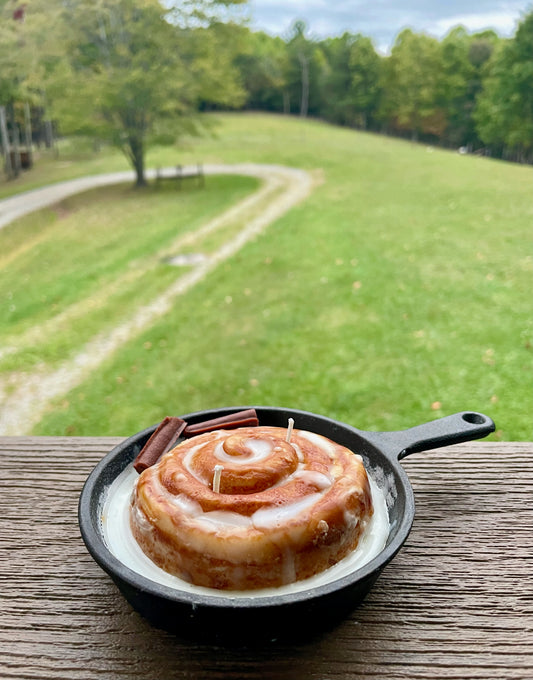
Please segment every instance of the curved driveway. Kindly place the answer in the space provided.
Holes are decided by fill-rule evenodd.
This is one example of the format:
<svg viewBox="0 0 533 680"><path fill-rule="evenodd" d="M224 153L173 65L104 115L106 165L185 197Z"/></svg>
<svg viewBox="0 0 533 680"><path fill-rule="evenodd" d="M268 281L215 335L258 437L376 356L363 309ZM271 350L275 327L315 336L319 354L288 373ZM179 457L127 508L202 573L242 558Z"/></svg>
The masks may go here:
<svg viewBox="0 0 533 680"><path fill-rule="evenodd" d="M234 236L224 243L210 256L179 276L166 290L149 304L139 307L131 318L112 329L94 336L75 355L53 369L45 367L26 374L14 373L0 378L0 435L27 435L46 412L52 402L78 385L125 343L148 328L172 308L174 300L200 281L219 264L237 252L242 246L310 194L313 186L313 178L309 172L282 166L245 163L232 165L207 165L203 167L205 174L226 174L255 176L263 180L260 188L255 192L183 239L183 245L233 222L244 223L244 227ZM74 179L23 193L0 201L0 229L17 218L56 203L71 195L101 186L134 181L134 172L120 172ZM161 172L166 176L174 172L174 168L167 168ZM147 172L147 178L154 178L154 170ZM192 172L197 168L184 168L184 172Z"/></svg>

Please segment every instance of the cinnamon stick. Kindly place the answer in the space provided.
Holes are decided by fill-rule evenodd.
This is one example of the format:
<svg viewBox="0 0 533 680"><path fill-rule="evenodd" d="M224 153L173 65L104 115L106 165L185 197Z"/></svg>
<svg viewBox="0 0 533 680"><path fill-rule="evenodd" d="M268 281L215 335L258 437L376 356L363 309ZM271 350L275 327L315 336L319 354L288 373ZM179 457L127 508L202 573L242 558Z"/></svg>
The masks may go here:
<svg viewBox="0 0 533 680"><path fill-rule="evenodd" d="M136 458L133 464L134 468L139 474L156 463L163 454L170 450L174 446L188 424L183 420L177 417L169 417L167 416L158 426Z"/></svg>
<svg viewBox="0 0 533 680"><path fill-rule="evenodd" d="M255 409L248 409L239 412L194 424L185 426L182 435L187 438L215 430L220 429L234 429L240 427L253 426L257 426L259 422Z"/></svg>
<svg viewBox="0 0 533 680"><path fill-rule="evenodd" d="M180 436L188 438L219 429L232 429L249 426L257 426L259 422L255 408L242 411L190 425L179 417L166 417L158 426L136 458L133 464L134 468L139 474L156 463L162 455L175 446Z"/></svg>

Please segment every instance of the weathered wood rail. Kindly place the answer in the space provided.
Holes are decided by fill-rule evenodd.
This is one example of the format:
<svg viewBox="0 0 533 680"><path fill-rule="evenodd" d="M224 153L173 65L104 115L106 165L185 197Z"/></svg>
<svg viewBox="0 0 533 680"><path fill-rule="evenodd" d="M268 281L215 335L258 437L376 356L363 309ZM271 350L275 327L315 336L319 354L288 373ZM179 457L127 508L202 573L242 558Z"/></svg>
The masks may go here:
<svg viewBox="0 0 533 680"><path fill-rule="evenodd" d="M89 556L80 537L77 521L77 501L87 473L121 438L75 438L1 437L0 514L1 567L0 614L0 677L4 679L28 679L208 678L212 679L309 678L324 680L363 678L410 679L533 679L533 443L474 442L411 456L403 462L414 487L417 509L414 527L403 549L385 570L363 604L334 629L302 644L271 642L262 646L231 649L183 640L156 629L134 613L113 584Z"/></svg>

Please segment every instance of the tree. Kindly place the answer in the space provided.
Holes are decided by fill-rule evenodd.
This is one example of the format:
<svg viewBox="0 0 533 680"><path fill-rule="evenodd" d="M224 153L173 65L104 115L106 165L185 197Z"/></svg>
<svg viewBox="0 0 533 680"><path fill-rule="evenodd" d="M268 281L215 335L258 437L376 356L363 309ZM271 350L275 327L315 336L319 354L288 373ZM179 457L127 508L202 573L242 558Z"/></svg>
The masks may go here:
<svg viewBox="0 0 533 680"><path fill-rule="evenodd" d="M530 159L533 152L533 12L530 12L520 23L513 39L502 41L487 64L487 75L483 83L483 89L478 98L476 110L474 115L480 137L488 145L506 146L520 160Z"/></svg>
<svg viewBox="0 0 533 680"><path fill-rule="evenodd" d="M240 77L247 94L246 105L253 109L264 109L272 111L284 111L284 106L286 83L285 77L287 70L287 50L285 42L279 37L273 37L263 32L251 32L246 29L245 36L246 36L242 51L236 56L235 63L240 73Z"/></svg>
<svg viewBox="0 0 533 680"><path fill-rule="evenodd" d="M385 60L383 84L384 92L380 113L381 117L397 129L410 131L413 139L417 139L421 133L432 135L441 136L446 124L444 113L438 105L438 88L442 62L439 44L437 40L426 35L413 33L410 29L404 29L396 40L389 57Z"/></svg>
<svg viewBox="0 0 533 680"><path fill-rule="evenodd" d="M45 92L43 83L53 64L64 55L64 48L55 38L48 26L55 25L59 20L59 8L43 0L33 0L29 16L27 4L14 2L10 0L0 0L0 105L6 106L12 124L22 125L24 116L23 111L26 105L31 105L33 111L43 111L46 104Z"/></svg>
<svg viewBox="0 0 533 680"><path fill-rule="evenodd" d="M184 132L198 132L198 125L192 118L199 102L208 90L212 100L223 101L242 96L224 46L216 29L218 7L242 4L242 0L199 0L165 8L156 0L56 0L62 9L61 22L54 29L65 50L65 57L57 63L45 79L47 95L63 132L87 134L109 142L122 150L135 170L137 187L145 184L145 157L147 146L153 143L172 143ZM192 20L196 28L189 27Z"/></svg>
<svg viewBox="0 0 533 680"><path fill-rule="evenodd" d="M453 146L466 146L473 148L479 145L480 141L475 129L475 124L472 116L477 96L481 88L481 82L484 66L499 38L493 31L486 31L470 36L463 27L459 26L451 30L440 43L441 55L441 70L438 82L437 105L444 113L446 124L442 141Z"/></svg>
<svg viewBox="0 0 533 680"><path fill-rule="evenodd" d="M349 89L349 97L360 126L366 128L368 124L373 118L377 109L381 92L380 84L382 67L382 60L376 52L370 39L358 34L352 43L349 56L349 62L351 74L351 81Z"/></svg>
<svg viewBox="0 0 533 680"><path fill-rule="evenodd" d="M354 36L346 32L341 36L324 40L321 45L325 59L325 67L323 71L320 85L322 106L321 113L327 120L337 124L346 125L351 125L355 123L352 104L349 94L352 81L352 73L350 67L350 51Z"/></svg>
<svg viewBox="0 0 533 680"><path fill-rule="evenodd" d="M344 33L342 36L325 40L321 45L326 61L322 82L322 111L326 118L336 123L364 128L371 122L379 101L381 60L375 50L371 40L359 34Z"/></svg>
<svg viewBox="0 0 533 680"><path fill-rule="evenodd" d="M14 57L19 48L19 36L18 34L19 22L13 18L13 10L11 4L4 1L0 9L0 106L14 99L17 95L21 80Z"/></svg>
<svg viewBox="0 0 533 680"><path fill-rule="evenodd" d="M317 58L316 46L314 42L306 38L307 27L304 21L298 20L293 23L291 31L291 37L287 44L288 61L286 79L291 90L292 99L296 99L299 104L299 115L306 118L310 110L315 108L312 103L317 104L318 92L316 85L318 81L317 72L321 67Z"/></svg>
<svg viewBox="0 0 533 680"><path fill-rule="evenodd" d="M438 99L438 105L444 112L447 126L443 132L447 142L456 146L461 146L467 144L467 135L473 102L470 98L469 84L473 80L475 69L469 58L470 44L470 38L466 31L463 27L456 27L443 39L440 45L442 66L439 80Z"/></svg>

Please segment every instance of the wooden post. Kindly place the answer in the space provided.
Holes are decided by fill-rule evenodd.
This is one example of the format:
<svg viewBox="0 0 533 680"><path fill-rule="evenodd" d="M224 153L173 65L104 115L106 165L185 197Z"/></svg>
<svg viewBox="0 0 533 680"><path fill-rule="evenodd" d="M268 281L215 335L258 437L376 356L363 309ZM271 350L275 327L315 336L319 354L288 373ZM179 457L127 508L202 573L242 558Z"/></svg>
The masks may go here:
<svg viewBox="0 0 533 680"><path fill-rule="evenodd" d="M13 172L11 162L9 140L7 130L5 108L4 106L0 106L0 139L3 156L4 156L5 170L7 177L10 178L13 176Z"/></svg>

